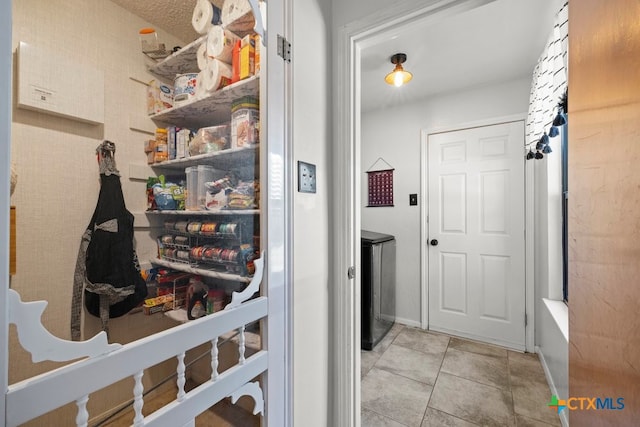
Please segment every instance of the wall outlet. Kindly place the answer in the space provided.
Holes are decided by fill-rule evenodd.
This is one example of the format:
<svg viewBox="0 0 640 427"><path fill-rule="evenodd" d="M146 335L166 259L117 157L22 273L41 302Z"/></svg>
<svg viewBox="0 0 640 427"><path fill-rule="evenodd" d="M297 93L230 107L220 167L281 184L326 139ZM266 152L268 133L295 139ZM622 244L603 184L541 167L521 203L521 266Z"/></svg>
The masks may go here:
<svg viewBox="0 0 640 427"><path fill-rule="evenodd" d="M316 193L316 165L300 161L298 161L298 191L308 193Z"/></svg>
<svg viewBox="0 0 640 427"><path fill-rule="evenodd" d="M418 201L417 194L410 194L409 197L409 204L410 206L414 206L418 204Z"/></svg>

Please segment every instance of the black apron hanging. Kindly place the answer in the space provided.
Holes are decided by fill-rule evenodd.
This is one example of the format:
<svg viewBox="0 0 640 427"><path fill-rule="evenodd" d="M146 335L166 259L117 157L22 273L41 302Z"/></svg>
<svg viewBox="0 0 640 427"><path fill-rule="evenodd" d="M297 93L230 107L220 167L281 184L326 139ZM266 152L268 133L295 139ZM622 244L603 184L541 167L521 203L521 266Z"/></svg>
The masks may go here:
<svg viewBox="0 0 640 427"><path fill-rule="evenodd" d="M122 192L119 173L115 164L115 144L105 140L96 150L100 171L101 186L96 208L89 224L82 237L74 275L74 285L72 301L71 334L73 340L81 340L80 324L83 295L85 308L90 314L101 317L103 331L108 332L108 319L122 316L138 305L147 295L146 283L141 275L133 239L133 216L126 208Z"/></svg>

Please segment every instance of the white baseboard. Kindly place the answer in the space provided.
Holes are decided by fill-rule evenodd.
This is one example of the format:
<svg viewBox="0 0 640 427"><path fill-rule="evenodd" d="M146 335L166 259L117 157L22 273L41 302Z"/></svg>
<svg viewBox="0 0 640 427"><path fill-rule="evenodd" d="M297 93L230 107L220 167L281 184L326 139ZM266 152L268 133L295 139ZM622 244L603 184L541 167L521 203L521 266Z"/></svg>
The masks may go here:
<svg viewBox="0 0 640 427"><path fill-rule="evenodd" d="M421 328L421 323L418 321L403 318L397 317L396 316L395 321L396 323L403 324L403 325L417 328Z"/></svg>
<svg viewBox="0 0 640 427"><path fill-rule="evenodd" d="M430 326L430 330L443 333L449 335L468 339L480 342L487 343L507 348L516 351L525 352L525 344L517 344L501 340L493 339L451 329L446 328L436 327Z"/></svg>
<svg viewBox="0 0 640 427"><path fill-rule="evenodd" d="M535 351L538 356L544 371L546 379L551 391L552 395L559 396L558 392L545 359L544 355L538 346L536 346ZM559 417L561 421L563 427L569 427L568 410L563 410L565 411L560 412Z"/></svg>

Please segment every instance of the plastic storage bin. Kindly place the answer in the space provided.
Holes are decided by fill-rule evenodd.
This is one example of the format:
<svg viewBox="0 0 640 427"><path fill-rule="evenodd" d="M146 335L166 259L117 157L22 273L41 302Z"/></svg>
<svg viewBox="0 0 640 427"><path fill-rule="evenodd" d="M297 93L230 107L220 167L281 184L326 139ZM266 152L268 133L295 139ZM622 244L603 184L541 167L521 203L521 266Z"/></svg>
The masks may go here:
<svg viewBox="0 0 640 427"><path fill-rule="evenodd" d="M226 124L216 126L200 128L197 132L195 137L191 141L189 145L190 154L192 155L204 154L223 150L229 148L230 144L229 140L230 132L230 126Z"/></svg>
<svg viewBox="0 0 640 427"><path fill-rule="evenodd" d="M188 167L185 169L186 179L187 199L186 197L185 210L199 210L200 208L198 204L198 170L196 166Z"/></svg>
<svg viewBox="0 0 640 427"><path fill-rule="evenodd" d="M215 170L212 166L206 165L197 165L197 205L198 209L204 210L206 207L206 195L207 189L204 183L214 181L215 174Z"/></svg>

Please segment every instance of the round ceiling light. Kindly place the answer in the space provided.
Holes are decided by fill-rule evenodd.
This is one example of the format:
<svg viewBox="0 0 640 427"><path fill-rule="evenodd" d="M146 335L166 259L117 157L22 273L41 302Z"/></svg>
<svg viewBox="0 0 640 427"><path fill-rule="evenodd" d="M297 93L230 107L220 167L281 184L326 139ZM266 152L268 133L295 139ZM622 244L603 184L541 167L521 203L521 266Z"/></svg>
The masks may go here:
<svg viewBox="0 0 640 427"><path fill-rule="evenodd" d="M412 73L409 72L403 69L402 64L407 60L407 55L403 53L396 53L390 57L391 63L395 65L395 67L393 71L386 75L385 82L389 84L394 86L399 87L409 82L412 78Z"/></svg>

